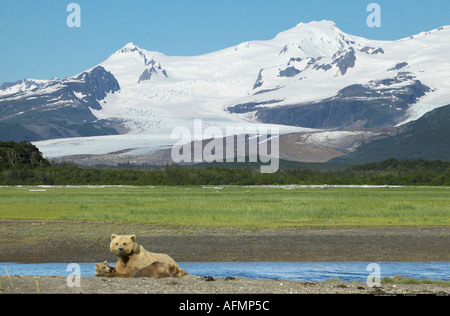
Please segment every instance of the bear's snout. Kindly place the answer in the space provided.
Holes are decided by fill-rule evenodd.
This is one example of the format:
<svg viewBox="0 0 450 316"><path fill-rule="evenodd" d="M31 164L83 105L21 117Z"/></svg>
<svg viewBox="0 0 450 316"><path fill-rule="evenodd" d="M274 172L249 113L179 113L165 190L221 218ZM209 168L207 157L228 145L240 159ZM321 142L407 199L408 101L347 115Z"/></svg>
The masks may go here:
<svg viewBox="0 0 450 316"><path fill-rule="evenodd" d="M120 253L124 253L125 251L126 250L122 247L120 247L116 250Z"/></svg>

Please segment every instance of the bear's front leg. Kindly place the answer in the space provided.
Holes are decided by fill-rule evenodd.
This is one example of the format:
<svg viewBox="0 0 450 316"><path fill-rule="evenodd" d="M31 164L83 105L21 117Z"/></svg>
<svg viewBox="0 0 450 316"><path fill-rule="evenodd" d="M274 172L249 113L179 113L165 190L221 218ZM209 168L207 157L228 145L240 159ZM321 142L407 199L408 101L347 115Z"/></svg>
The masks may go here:
<svg viewBox="0 0 450 316"><path fill-rule="evenodd" d="M115 266L115 273L119 275L126 275L127 273L127 269L126 265L122 264L124 263L119 259Z"/></svg>

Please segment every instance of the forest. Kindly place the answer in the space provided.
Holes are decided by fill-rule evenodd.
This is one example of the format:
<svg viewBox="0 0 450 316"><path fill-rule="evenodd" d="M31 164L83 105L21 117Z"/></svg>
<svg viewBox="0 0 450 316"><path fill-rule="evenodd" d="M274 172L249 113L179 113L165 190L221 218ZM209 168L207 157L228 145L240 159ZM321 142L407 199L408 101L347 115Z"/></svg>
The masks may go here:
<svg viewBox="0 0 450 316"><path fill-rule="evenodd" d="M248 165L231 167L203 164L199 166L184 166L173 164L160 167L124 165L117 167L84 168L71 163L53 163L44 158L37 148L33 144L24 141L20 142L0 142L0 185L286 185L290 184L311 185L379 185L446 186L450 185L450 161L404 160L399 160L392 158L379 162L347 166L335 169L321 169L295 164L280 164L280 169L274 173L260 173L259 168Z"/></svg>

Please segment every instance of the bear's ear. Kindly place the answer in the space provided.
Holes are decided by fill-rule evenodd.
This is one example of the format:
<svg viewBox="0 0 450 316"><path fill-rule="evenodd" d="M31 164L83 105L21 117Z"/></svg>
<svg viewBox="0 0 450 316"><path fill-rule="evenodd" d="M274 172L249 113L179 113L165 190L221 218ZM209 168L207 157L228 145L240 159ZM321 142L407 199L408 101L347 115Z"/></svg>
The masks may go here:
<svg viewBox="0 0 450 316"><path fill-rule="evenodd" d="M135 235L131 235L130 238L133 242L135 241L136 237Z"/></svg>
<svg viewBox="0 0 450 316"><path fill-rule="evenodd" d="M111 240L117 237L117 235L113 234L111 236Z"/></svg>
<svg viewBox="0 0 450 316"><path fill-rule="evenodd" d="M107 260L105 260L104 263L107 264L108 264Z"/></svg>

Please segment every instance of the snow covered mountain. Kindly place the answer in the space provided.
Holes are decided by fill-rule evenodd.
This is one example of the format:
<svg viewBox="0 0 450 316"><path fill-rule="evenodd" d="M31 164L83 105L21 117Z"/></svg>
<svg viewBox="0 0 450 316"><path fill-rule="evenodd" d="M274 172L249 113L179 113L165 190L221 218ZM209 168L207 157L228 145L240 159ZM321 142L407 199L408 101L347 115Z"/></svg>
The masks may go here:
<svg viewBox="0 0 450 316"><path fill-rule="evenodd" d="M112 122L100 121L90 112L95 109L101 109L99 102L106 97L107 93L113 93L121 88L113 76L100 66L97 67L73 77L60 80L53 80L45 82L39 82L40 86L33 88L31 86L19 89L15 92L6 94L0 98L0 134L2 140L33 140L63 138L68 137L119 134L114 128L109 126Z"/></svg>
<svg viewBox="0 0 450 316"><path fill-rule="evenodd" d="M349 130L367 131L371 129L392 127L417 118L435 108L448 104L450 99L450 27L446 26L396 41L374 41L343 33L331 20L299 24L267 41L251 41L201 56L167 56L159 52L145 50L130 42L99 65L83 73L93 80L87 80L79 75L29 90L0 94L0 138L4 139L5 123L29 129L20 119L33 112L41 113L33 118L42 124L33 130L29 140L42 140L36 144L45 155L52 157L74 154L101 154L127 149L129 154L147 154L175 142L169 135L175 127L182 126L192 129L193 119L202 119L205 125L224 128L228 126L246 126L250 124L277 124L283 133L296 132L326 132L340 130L347 135ZM43 126L54 121L48 114L56 108L49 105L49 99L64 95L64 104L58 107L58 133L50 133ZM69 108L83 114L74 122ZM63 127L66 121L77 127L68 131ZM83 134L75 131L87 129L91 132ZM85 88L75 87L74 82L78 82Z"/></svg>
<svg viewBox="0 0 450 316"><path fill-rule="evenodd" d="M57 77L50 80L30 79L21 79L14 82L6 82L0 85L0 97L5 95L12 94L29 90L33 90L37 88L41 87L49 83L58 81Z"/></svg>

